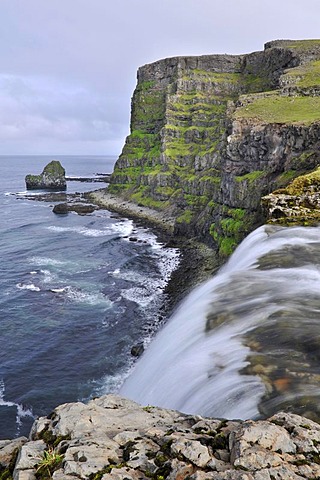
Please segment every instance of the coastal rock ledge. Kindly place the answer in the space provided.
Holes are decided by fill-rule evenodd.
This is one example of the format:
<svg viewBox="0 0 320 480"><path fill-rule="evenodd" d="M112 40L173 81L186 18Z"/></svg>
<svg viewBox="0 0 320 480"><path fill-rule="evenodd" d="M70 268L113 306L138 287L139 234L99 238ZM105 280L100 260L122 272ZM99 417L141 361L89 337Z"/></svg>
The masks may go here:
<svg viewBox="0 0 320 480"><path fill-rule="evenodd" d="M29 480L49 478L56 480L108 480L168 479L173 480L230 480L315 479L320 478L320 425L306 418L291 413L279 413L266 420L255 421L223 420L183 414L175 411L149 406L143 407L132 401L113 395L107 395L84 404L80 402L61 405L48 416L35 421L28 441L25 437L9 441L0 441L0 479Z"/></svg>

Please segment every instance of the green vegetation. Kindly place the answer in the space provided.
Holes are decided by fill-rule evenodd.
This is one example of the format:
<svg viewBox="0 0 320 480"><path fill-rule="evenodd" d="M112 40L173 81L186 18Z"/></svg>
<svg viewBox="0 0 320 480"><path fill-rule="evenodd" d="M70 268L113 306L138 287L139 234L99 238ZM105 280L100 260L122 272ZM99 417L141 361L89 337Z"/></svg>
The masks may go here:
<svg viewBox="0 0 320 480"><path fill-rule="evenodd" d="M138 188L134 190L134 193L132 193L131 198L134 201L139 205L155 209L162 209L167 206L168 206L168 202L160 200L154 200L150 193L150 188L145 186L139 186Z"/></svg>
<svg viewBox="0 0 320 480"><path fill-rule="evenodd" d="M124 159L128 160L132 165L136 164L138 159L139 160L143 159L147 162L152 161L152 159L157 159L160 155L160 138L159 134L155 134L145 133L140 130L134 130L128 138L122 152L120 159Z"/></svg>
<svg viewBox="0 0 320 480"><path fill-rule="evenodd" d="M258 76L254 74L247 72L242 75L241 79L241 83L244 87L245 91L250 93L261 92L269 89L269 79L263 76Z"/></svg>
<svg viewBox="0 0 320 480"><path fill-rule="evenodd" d="M124 194L133 188L131 184L115 183L111 183L108 188L108 192L112 194Z"/></svg>
<svg viewBox="0 0 320 480"><path fill-rule="evenodd" d="M228 256L233 252L235 248L244 237L250 228L252 228L254 218L253 214L248 213L247 210L239 208L232 208L225 206L220 206L220 216L216 222L211 224L209 232L219 249L220 256L224 257Z"/></svg>
<svg viewBox="0 0 320 480"><path fill-rule="evenodd" d="M138 86L134 93L132 102L133 104L132 116L131 120L132 130L139 130L145 133L152 133L150 134L158 133L164 124L165 104L166 106L165 97L166 93L165 90L151 89L153 88L145 89L140 89Z"/></svg>
<svg viewBox="0 0 320 480"><path fill-rule="evenodd" d="M140 92L141 91L145 92L150 90L151 89L155 86L155 81L151 80L149 81L139 82L136 88L136 90Z"/></svg>
<svg viewBox="0 0 320 480"><path fill-rule="evenodd" d="M227 257L231 255L235 249L237 245L237 243L235 239L231 237L224 237L223 239L222 237L219 247L219 254L223 257Z"/></svg>
<svg viewBox="0 0 320 480"><path fill-rule="evenodd" d="M275 94L260 98L254 99L253 101L237 109L234 114L234 118L254 118L262 122L269 123L303 124L308 125L316 121L320 121L320 97L298 96L291 97L285 96L280 96L275 93Z"/></svg>
<svg viewBox="0 0 320 480"><path fill-rule="evenodd" d="M196 69L188 69L177 79L172 80L172 84L164 87L156 81L139 83L133 97L131 132L115 169L109 191L113 193L121 192L128 198L142 206L164 210L169 207L175 209L176 220L181 229L191 224L204 231L206 221L203 212L215 219L221 210L221 218L211 227L210 232L218 246L221 255L228 255L243 237L251 220L244 209L231 209L222 212L224 207L215 202L220 195L221 175L219 160L219 151L225 139L226 131L226 114L230 101L237 99L240 93L246 92L250 93L265 90L268 86L267 76L256 75L254 71L250 71L244 73L221 73ZM246 182L253 186L266 174L261 171L255 171L236 178L237 182ZM273 98L274 93L264 93L264 97Z"/></svg>
<svg viewBox="0 0 320 480"><path fill-rule="evenodd" d="M181 223L190 224L193 219L195 213L190 210L185 210L183 214L181 215L176 219L177 223Z"/></svg>
<svg viewBox="0 0 320 480"><path fill-rule="evenodd" d="M300 174L299 173L297 170L288 170L279 175L275 180L275 184L277 189L285 187L291 181Z"/></svg>
<svg viewBox="0 0 320 480"><path fill-rule="evenodd" d="M320 47L320 40L318 39L309 39L305 40L295 40L291 41L291 40L286 41L282 41L281 44L284 48L285 47L292 49L307 50L311 49L315 47Z"/></svg>
<svg viewBox="0 0 320 480"><path fill-rule="evenodd" d="M203 209L208 203L209 199L207 196L203 195L198 195L184 194L184 198L187 205L194 208L198 209L199 208Z"/></svg>
<svg viewBox="0 0 320 480"><path fill-rule="evenodd" d="M307 88L317 86L319 89L320 85L320 60L310 62L291 69L287 71L287 76L291 77L296 79L295 85L302 88Z"/></svg>
<svg viewBox="0 0 320 480"><path fill-rule="evenodd" d="M309 191L319 191L320 187L320 167L314 171L310 173L300 176L296 178L284 189L278 190L279 193L284 193L290 195L300 195Z"/></svg>
<svg viewBox="0 0 320 480"><path fill-rule="evenodd" d="M167 197L171 197L175 192L176 191L174 188L167 186L159 186L155 188L155 193L161 196Z"/></svg>
<svg viewBox="0 0 320 480"><path fill-rule="evenodd" d="M296 170L300 171L300 174L305 172L302 171L304 170L306 171L314 169L319 162L318 152L316 151L310 150L312 151L305 151L299 155L295 157L291 158L289 165L292 170Z"/></svg>
<svg viewBox="0 0 320 480"><path fill-rule="evenodd" d="M27 183L32 184L36 184L42 182L42 175L36 175L28 174L30 175L26 175L25 179Z"/></svg>
<svg viewBox="0 0 320 480"><path fill-rule="evenodd" d="M113 469L118 469L122 468L126 466L126 463L124 462L119 464L115 464L111 463L112 464L108 465L98 472L89 475L88 480L101 480L105 474L109 474L111 473Z"/></svg>
<svg viewBox="0 0 320 480"><path fill-rule="evenodd" d="M54 160L45 166L45 167L43 171L43 174L46 174L54 176L64 176L65 174L65 170L62 166L60 162L56 160Z"/></svg>
<svg viewBox="0 0 320 480"><path fill-rule="evenodd" d="M42 459L38 463L36 473L36 478L43 480L52 478L52 473L59 468L63 460L64 456L60 454L50 447L49 449L45 451Z"/></svg>
<svg viewBox="0 0 320 480"><path fill-rule="evenodd" d="M258 171L254 171L241 176L236 176L235 178L236 182L240 182L247 181L250 183L248 184L255 182L255 180L259 179L266 175L266 172L264 171L256 170Z"/></svg>
<svg viewBox="0 0 320 480"><path fill-rule="evenodd" d="M184 80L197 80L202 82L206 82L214 84L219 84L223 83L230 84L236 84L240 82L243 74L239 73L216 72L199 69L188 70L188 74L183 77Z"/></svg>

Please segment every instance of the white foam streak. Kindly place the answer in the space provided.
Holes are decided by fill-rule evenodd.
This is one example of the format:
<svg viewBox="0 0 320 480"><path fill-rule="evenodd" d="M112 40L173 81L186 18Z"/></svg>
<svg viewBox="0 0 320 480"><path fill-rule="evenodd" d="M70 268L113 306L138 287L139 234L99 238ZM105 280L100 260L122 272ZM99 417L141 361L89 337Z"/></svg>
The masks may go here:
<svg viewBox="0 0 320 480"><path fill-rule="evenodd" d="M99 237L110 236L114 235L125 236L130 235L133 229L133 223L130 219L126 221L124 221L111 224L108 225L102 229L98 229L90 228L82 226L72 227L68 227L52 226L46 227L51 231L57 233L62 233L69 232L88 237Z"/></svg>
<svg viewBox="0 0 320 480"><path fill-rule="evenodd" d="M16 283L16 287L21 290L28 290L38 292L41 290L40 287L38 287L31 283L29 284L18 283L17 285Z"/></svg>
<svg viewBox="0 0 320 480"><path fill-rule="evenodd" d="M5 390L5 384L3 379L0 379L0 408L1 406L10 407L15 407L16 409L16 417L17 433L19 433L19 428L22 424L22 419L26 417L28 417L35 418L31 409L23 406L23 405L13 402L4 400Z"/></svg>
<svg viewBox="0 0 320 480"><path fill-rule="evenodd" d="M72 301L72 302L99 306L97 305L102 305L108 308L111 308L113 304L104 294L99 292L95 293L83 291L70 286L68 286L62 289L62 293L65 293L68 299ZM50 290L53 291L54 289Z"/></svg>

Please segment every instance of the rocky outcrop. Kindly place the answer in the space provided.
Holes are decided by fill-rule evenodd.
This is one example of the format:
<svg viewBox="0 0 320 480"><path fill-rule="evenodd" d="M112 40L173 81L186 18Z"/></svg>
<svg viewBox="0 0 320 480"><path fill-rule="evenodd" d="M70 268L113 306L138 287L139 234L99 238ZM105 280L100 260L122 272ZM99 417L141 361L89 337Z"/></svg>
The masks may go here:
<svg viewBox="0 0 320 480"><path fill-rule="evenodd" d="M140 480L149 478L157 480L210 480L269 480L273 478L298 480L320 478L319 446L320 442L320 425L308 419L292 414L280 413L265 421L232 421L194 416L150 406L142 407L132 401L112 395L108 395L91 401L86 405L82 403L65 404L58 407L46 418L40 418L34 424L28 441L24 438L0 442L0 479L29 480L51 478L58 480L74 480L78 479L95 480Z"/></svg>
<svg viewBox="0 0 320 480"><path fill-rule="evenodd" d="M79 215L85 215L93 213L98 207L94 205L87 204L81 203L59 203L54 206L52 210L54 214L63 215L67 214L70 212L74 212L78 214Z"/></svg>
<svg viewBox="0 0 320 480"><path fill-rule="evenodd" d="M27 175L25 179L27 190L34 189L57 190L66 190L67 186L65 174L65 170L62 166L59 161L52 160L44 169L40 175Z"/></svg>
<svg viewBox="0 0 320 480"><path fill-rule="evenodd" d="M300 176L294 180L285 188L277 190L262 198L262 204L268 223L279 223L285 225L309 225L319 224L320 218L320 167L314 171L308 174Z"/></svg>
<svg viewBox="0 0 320 480"><path fill-rule="evenodd" d="M273 41L265 45L265 51L244 55L209 55L197 57L179 57L162 60L138 69L138 82L132 100L131 131L111 177L110 192L141 205L157 209L175 218L175 233L187 236L196 236L218 249L221 255L228 255L246 234L265 220L260 204L261 197L287 184L294 178L315 168L319 164L320 96L320 40L292 41Z"/></svg>

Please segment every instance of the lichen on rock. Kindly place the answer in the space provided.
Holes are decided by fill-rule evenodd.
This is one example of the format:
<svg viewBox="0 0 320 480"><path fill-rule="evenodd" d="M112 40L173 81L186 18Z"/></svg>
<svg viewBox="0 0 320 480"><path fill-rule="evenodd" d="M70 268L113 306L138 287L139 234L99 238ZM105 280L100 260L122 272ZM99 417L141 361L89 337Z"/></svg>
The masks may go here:
<svg viewBox="0 0 320 480"><path fill-rule="evenodd" d="M276 190L270 194L262 198L262 204L268 223L279 223L285 225L314 225L319 223L320 219L320 167L310 173L303 175L297 177L284 188Z"/></svg>

